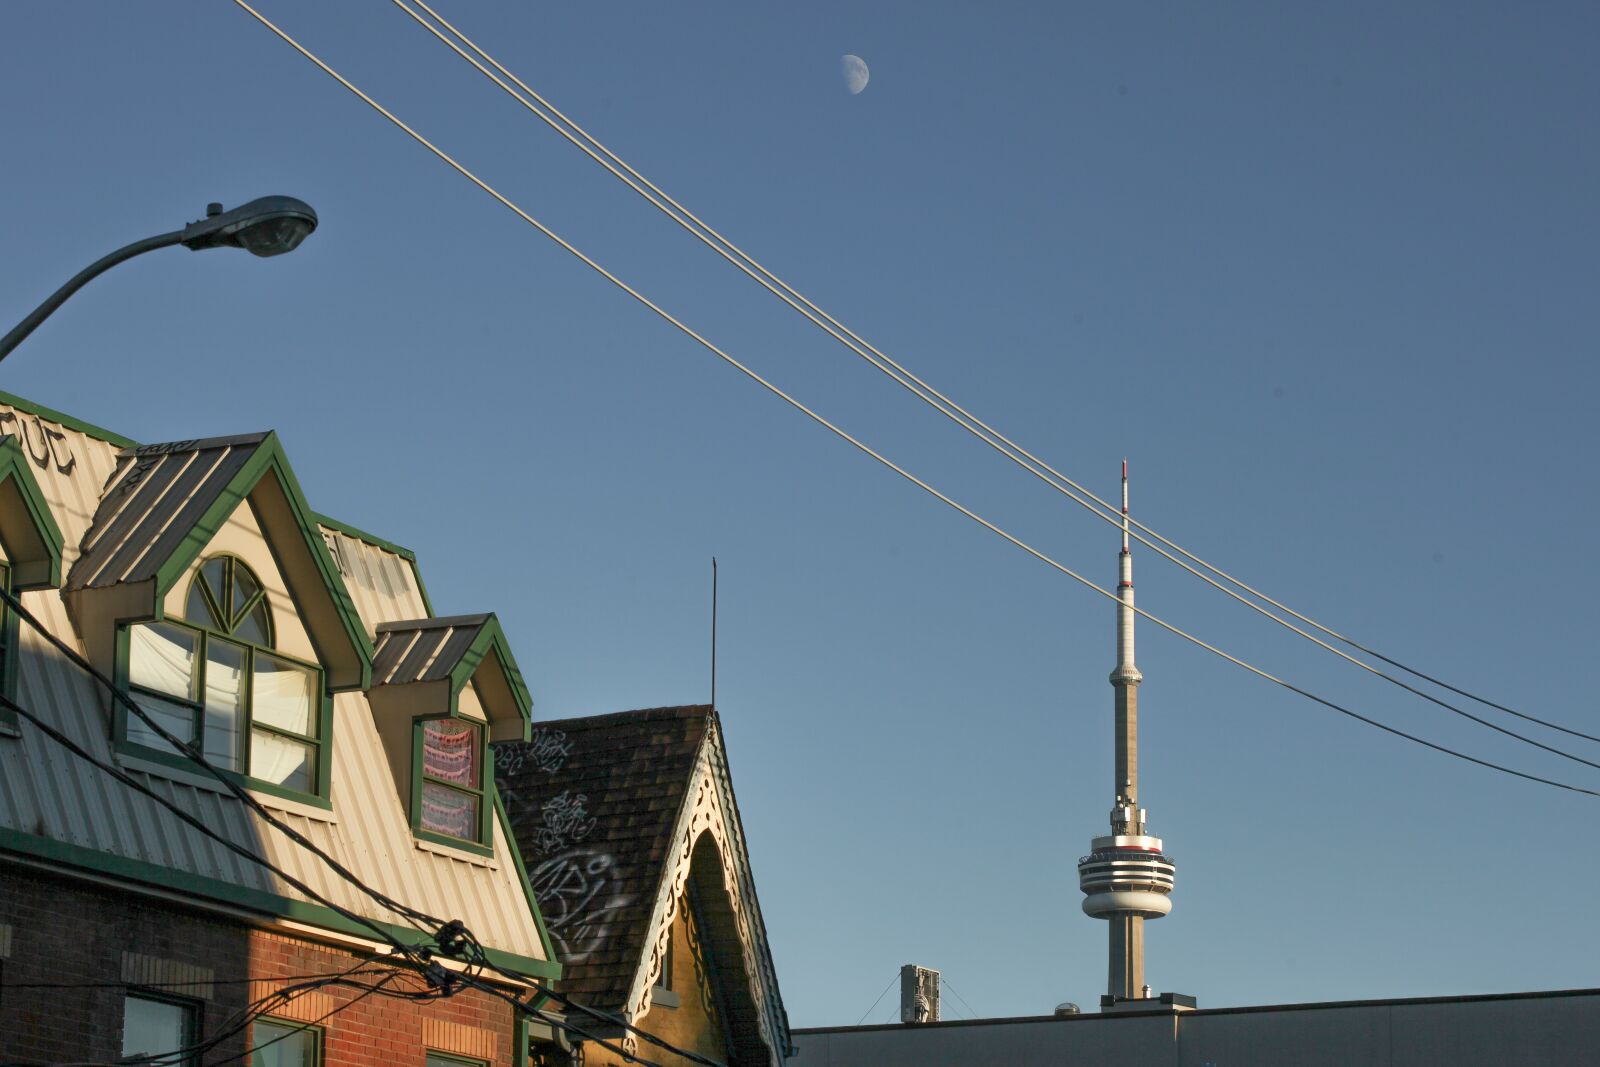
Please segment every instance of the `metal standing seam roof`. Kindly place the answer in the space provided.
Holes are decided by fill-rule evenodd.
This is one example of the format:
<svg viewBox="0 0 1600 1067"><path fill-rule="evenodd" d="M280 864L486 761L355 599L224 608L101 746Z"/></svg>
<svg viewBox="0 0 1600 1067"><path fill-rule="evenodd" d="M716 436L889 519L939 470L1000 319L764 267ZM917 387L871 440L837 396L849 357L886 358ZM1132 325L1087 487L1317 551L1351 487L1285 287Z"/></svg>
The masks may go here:
<svg viewBox="0 0 1600 1067"><path fill-rule="evenodd" d="M261 433L128 448L123 450L82 543L80 556L69 573L65 587L69 591L151 580L197 522L218 499L270 434Z"/></svg>
<svg viewBox="0 0 1600 1067"><path fill-rule="evenodd" d="M372 673L372 686L447 680L491 617L487 614L479 614L385 623L378 625Z"/></svg>

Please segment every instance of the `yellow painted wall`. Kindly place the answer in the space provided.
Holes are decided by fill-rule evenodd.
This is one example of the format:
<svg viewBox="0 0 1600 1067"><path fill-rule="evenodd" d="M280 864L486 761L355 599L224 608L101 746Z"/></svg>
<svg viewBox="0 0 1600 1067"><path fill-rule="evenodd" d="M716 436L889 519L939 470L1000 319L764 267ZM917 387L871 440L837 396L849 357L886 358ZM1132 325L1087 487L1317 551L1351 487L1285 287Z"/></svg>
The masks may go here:
<svg viewBox="0 0 1600 1067"><path fill-rule="evenodd" d="M678 995L679 1005L675 1008L655 1002L635 1024L677 1046L720 1061L726 1062L727 1049L711 983L700 947L702 942L685 895L678 900L672 928L673 972L668 989ZM642 1040L637 1048L640 1055L670 1067L689 1065L692 1061L666 1052ZM591 1045L586 1047L585 1066L623 1067L625 1061L616 1054Z"/></svg>

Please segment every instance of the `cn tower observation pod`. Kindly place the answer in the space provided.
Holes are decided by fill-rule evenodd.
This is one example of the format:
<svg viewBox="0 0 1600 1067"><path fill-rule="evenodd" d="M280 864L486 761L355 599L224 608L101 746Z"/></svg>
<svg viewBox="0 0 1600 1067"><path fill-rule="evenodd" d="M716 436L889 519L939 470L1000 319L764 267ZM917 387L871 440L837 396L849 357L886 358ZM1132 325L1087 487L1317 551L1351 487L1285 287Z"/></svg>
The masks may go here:
<svg viewBox="0 0 1600 1067"><path fill-rule="evenodd" d="M1172 904L1169 896L1175 885L1175 864L1163 851L1160 838L1143 835L1115 835L1092 839L1092 853L1079 859L1080 888L1085 895L1082 905L1084 913L1097 919L1123 915L1154 919L1170 914Z"/></svg>

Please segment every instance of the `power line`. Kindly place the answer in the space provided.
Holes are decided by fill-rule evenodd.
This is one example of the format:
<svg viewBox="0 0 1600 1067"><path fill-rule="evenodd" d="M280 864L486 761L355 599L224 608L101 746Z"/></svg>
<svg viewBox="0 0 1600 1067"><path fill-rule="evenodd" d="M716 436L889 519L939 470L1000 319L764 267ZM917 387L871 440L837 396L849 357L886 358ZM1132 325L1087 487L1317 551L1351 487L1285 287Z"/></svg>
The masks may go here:
<svg viewBox="0 0 1600 1067"><path fill-rule="evenodd" d="M0 705L17 713L73 755L88 762L165 807L188 825L276 874L314 900L361 922L363 917L345 911L276 866L220 836L186 812L113 765L102 762L21 703L0 695ZM469 966L485 967L511 980L533 987L539 993L604 1021L611 1022L678 1055L712 1067L725 1066L670 1044L652 1033L599 1010L588 1007L547 987L492 963L477 940L461 923L444 924L434 939L448 956L454 943L470 948ZM392 950L409 964L401 973L414 975L436 988L443 986L439 996L450 996L464 984L506 1000L511 995L484 983L471 974L446 971L428 958L428 950L405 945L367 920L366 924L392 944ZM118 982L114 983L2 983L0 988L160 987L164 984ZM653 1064L574 1026L566 1027L637 1062ZM511 996L513 1007L556 1025L566 1025ZM343 982L351 971L316 977ZM176 988L197 983L165 983ZM182 1055L191 1056L196 1050L188 1048ZM454 926L453 938L445 935ZM144 1067L163 1067L152 1062ZM283 996L282 989L270 996ZM368 966L364 960L356 968ZM10 598L2 589L0 596ZM213 1047L216 1038L205 1047Z"/></svg>
<svg viewBox="0 0 1600 1067"><path fill-rule="evenodd" d="M452 40L402 0L390 1L493 83L690 234L842 344L933 408L1103 521L1116 525L1122 521L1119 509L1012 440L847 327L661 189L564 113L422 0L414 2L456 40ZM1512 709L1413 668L1364 645L1279 602L1135 520L1129 522L1140 531L1135 538L1191 574L1307 640L1378 677L1468 719L1530 745L1595 768L1599 765L1500 727L1414 687L1322 641L1168 552L1164 545L1223 580L1346 645L1423 680L1494 709L1579 738L1600 742L1600 738ZM457 40L477 56L467 54Z"/></svg>
<svg viewBox="0 0 1600 1067"><path fill-rule="evenodd" d="M206 986L254 985L278 982L295 982L326 978L341 977L362 972L341 971L258 978L215 978L184 981L127 981L29 982L11 982L0 978L0 990L20 990L25 989L48 990L108 989L139 988L161 990L175 990Z"/></svg>
<svg viewBox="0 0 1600 1067"><path fill-rule="evenodd" d="M27 720L49 738L68 750L71 754L86 761L135 791L158 803L191 828L245 859L275 874L316 902L328 907L348 919L359 923L399 951L412 951L370 920L329 900L275 864L212 830L198 819L121 769L96 757L24 705L0 694L0 706L10 710Z"/></svg>
<svg viewBox="0 0 1600 1067"><path fill-rule="evenodd" d="M112 700L129 710L184 756L208 771L266 821L323 860L337 874L369 896L402 915L437 924L441 921L399 904L371 887L288 825L280 821L190 745L168 731L102 673L52 632L9 591L0 587L0 599L70 661L93 678L111 694ZM242 858L274 874L315 901L371 932L397 952L409 954L414 951L372 920L334 902L266 858L212 830L200 820L116 766L98 758L29 709L0 694L0 704L29 720L50 739L124 784L161 805L187 825Z"/></svg>
<svg viewBox="0 0 1600 1067"><path fill-rule="evenodd" d="M465 980L467 976L447 972L431 959L431 949L406 945L371 920L336 904L272 862L210 829L202 822L120 768L99 759L27 707L0 694L0 707L10 708L71 753L171 811L181 821L245 859L279 876L306 896L372 931L429 983L446 985ZM413 916L436 926L430 936L443 954L455 955L455 948L470 947L474 956L468 964L492 969L503 977L535 988L539 993L625 1029L680 1056L714 1067L724 1066L672 1045L650 1032L568 998L554 990L490 962L478 941L460 920L446 922L394 901L373 889L289 828L291 839L306 846L359 889L408 916ZM69 660L107 688L114 698L151 727L162 739L238 792L243 792L190 745L170 733L66 643L54 635L11 592L0 587L0 598ZM259 803L244 794L252 807L261 811ZM281 825L270 814L266 817L275 825Z"/></svg>
<svg viewBox="0 0 1600 1067"><path fill-rule="evenodd" d="M208 1067L220 1067L224 1064L243 1063L253 1062L253 1056L260 1051L323 1023L336 1014L351 1008L369 996L379 993L394 976L390 976L376 983L366 991L351 1000L324 1013L314 1020L302 1023L298 1026L274 1037L268 1039L248 1049L239 1057L227 1057L212 1062ZM174 1057L175 1066L182 1063L185 1057Z"/></svg>
<svg viewBox="0 0 1600 1067"><path fill-rule="evenodd" d="M601 1022L619 1027L670 1053L709 1067L725 1067L725 1065L694 1052L675 1046L651 1032L638 1027L619 1016L578 1002L553 988L531 983L544 996ZM512 973L494 963L487 956L481 943L467 931L463 936L464 958L483 969L493 971L506 977L517 977ZM523 1005L514 996L511 1001L530 1014L538 1014L536 1007ZM502 993L491 989L493 995L505 997Z"/></svg>
<svg viewBox="0 0 1600 1067"><path fill-rule="evenodd" d="M563 238L393 114L243 0L233 2L296 51L480 189L608 281L745 376L860 451L955 510L1068 577L1108 599L1120 603L1116 593L1104 589L961 504L869 446L746 366ZM1368 717L1289 682L1224 651L1137 606L1133 611L1160 627L1269 682L1358 721L1442 753L1522 779L1598 798L1600 792L1523 772L1440 745Z"/></svg>
<svg viewBox="0 0 1600 1067"><path fill-rule="evenodd" d="M355 981L355 976L368 964L363 961L347 971L324 976L262 996L229 1015L211 1036L195 1043L159 1053L150 1053L118 1059L114 1066L103 1061L57 1064L51 1067L179 1067L196 1062L197 1057L236 1037L263 1016L282 1009L301 994L336 985L342 985L361 990L361 994L349 1001L336 1005L317 1019L299 1025L301 1030L320 1023L377 992L406 999L433 999L428 991L388 991L389 983L413 972L391 967L380 981L370 984ZM292 1035L286 1034L255 1047L261 1048ZM240 1057L230 1056L219 1062L239 1063ZM243 1055L247 1057L257 1049L247 1049Z"/></svg>
<svg viewBox="0 0 1600 1067"><path fill-rule="evenodd" d="M228 792L292 842L312 853L335 874L387 909L407 919L438 926L442 920L397 901L367 884L342 864L292 826L282 821L221 769L215 766L194 746L170 733L96 667L51 631L23 605L19 597L6 589L0 587L0 598L54 647L107 691L115 703L119 703L151 728L159 737L221 784Z"/></svg>

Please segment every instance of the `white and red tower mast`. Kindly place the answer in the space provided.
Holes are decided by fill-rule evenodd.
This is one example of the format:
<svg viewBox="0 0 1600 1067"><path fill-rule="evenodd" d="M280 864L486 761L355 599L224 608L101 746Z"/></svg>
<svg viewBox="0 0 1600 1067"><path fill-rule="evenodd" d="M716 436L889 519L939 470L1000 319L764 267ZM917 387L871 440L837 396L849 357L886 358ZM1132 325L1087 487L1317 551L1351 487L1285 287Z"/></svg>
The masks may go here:
<svg viewBox="0 0 1600 1067"><path fill-rule="evenodd" d="M1169 914L1175 870L1172 860L1163 854L1161 839L1146 834L1146 811L1138 805L1137 696L1142 675L1135 664L1134 645L1135 613L1129 533L1127 461L1122 467L1122 526L1117 613L1117 663L1109 678L1115 694L1114 806L1110 813L1110 835L1093 838L1090 854L1079 860L1080 886L1085 895L1082 907L1087 915L1109 921L1108 993L1114 999L1138 999L1148 996L1144 975L1144 921Z"/></svg>

